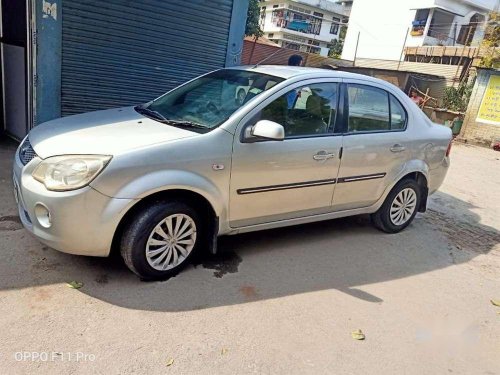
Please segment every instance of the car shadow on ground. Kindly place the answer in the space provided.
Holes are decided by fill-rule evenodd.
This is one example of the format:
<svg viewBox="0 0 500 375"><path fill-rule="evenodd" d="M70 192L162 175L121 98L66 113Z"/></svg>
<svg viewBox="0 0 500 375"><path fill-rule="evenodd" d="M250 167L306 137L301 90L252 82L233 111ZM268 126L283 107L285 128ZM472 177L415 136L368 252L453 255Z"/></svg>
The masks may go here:
<svg viewBox="0 0 500 375"><path fill-rule="evenodd" d="M130 309L154 311L186 311L246 303L305 293L334 289L371 303L384 303L384 296L371 295L363 286L430 272L470 261L478 255L490 252L500 241L500 231L480 223L480 218L474 211L477 207L443 193L438 193L438 198L426 214L418 214L412 225L403 232L391 235L380 232L372 227L368 217L354 217L219 238L219 254L215 257L207 255L201 257L196 266L189 266L182 274L163 282L142 282L125 267L119 257L101 258L80 257L57 252L41 244L22 228L12 211L13 197L4 193L9 190L10 179L5 176L6 172L0 167L2 203L11 208L0 211L0 290L13 290L76 281L85 283L78 292L108 303ZM440 211L439 207L447 205L456 209L451 216Z"/></svg>

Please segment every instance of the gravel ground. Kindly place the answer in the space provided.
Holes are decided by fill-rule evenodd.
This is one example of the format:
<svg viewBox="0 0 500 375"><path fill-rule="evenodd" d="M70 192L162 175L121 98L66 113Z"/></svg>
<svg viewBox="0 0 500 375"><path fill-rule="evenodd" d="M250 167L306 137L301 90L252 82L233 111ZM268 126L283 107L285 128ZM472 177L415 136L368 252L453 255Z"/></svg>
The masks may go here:
<svg viewBox="0 0 500 375"><path fill-rule="evenodd" d="M123 374L136 373L159 374L305 374L500 374L500 308L492 305L489 299L500 299L500 154L490 150L457 144L452 148L452 165L444 185L431 199L428 212L419 215L408 229L398 235L387 235L373 229L365 217L349 218L220 239L221 256L209 259L166 282L144 283L133 276L118 259L86 258L59 253L42 245L20 227L12 194L10 165L15 145L3 142L0 150L0 374L62 373L67 374ZM364 341L353 340L350 333L360 328L367 337ZM66 283L74 280L85 283L81 289L70 289Z"/></svg>

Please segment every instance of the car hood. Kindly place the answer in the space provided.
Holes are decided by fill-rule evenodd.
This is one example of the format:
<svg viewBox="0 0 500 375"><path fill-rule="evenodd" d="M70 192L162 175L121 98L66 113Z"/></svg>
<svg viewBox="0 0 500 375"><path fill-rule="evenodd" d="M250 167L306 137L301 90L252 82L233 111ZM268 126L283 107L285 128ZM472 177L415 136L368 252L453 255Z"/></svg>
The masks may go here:
<svg viewBox="0 0 500 375"><path fill-rule="evenodd" d="M141 115L135 111L133 107L124 107L115 109L99 111L66 117L46 122L33 128L29 134L30 142L37 155L43 158L56 155L71 154L94 154L115 155L129 150L163 142L171 141L188 137L196 136L198 133L164 124Z"/></svg>

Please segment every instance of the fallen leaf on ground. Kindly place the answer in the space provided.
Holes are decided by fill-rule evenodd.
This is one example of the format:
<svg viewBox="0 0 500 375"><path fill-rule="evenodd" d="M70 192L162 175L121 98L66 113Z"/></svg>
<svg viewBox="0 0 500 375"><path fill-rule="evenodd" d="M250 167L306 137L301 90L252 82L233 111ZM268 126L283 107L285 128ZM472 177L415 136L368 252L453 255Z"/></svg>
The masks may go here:
<svg viewBox="0 0 500 375"><path fill-rule="evenodd" d="M174 359L172 358L168 360L166 365L168 366L166 367L173 365L174 361Z"/></svg>
<svg viewBox="0 0 500 375"><path fill-rule="evenodd" d="M221 355L223 355L227 353L228 349L224 348L222 348L221 353Z"/></svg>
<svg viewBox="0 0 500 375"><path fill-rule="evenodd" d="M72 281L68 283L67 282L67 286L74 289L78 289L82 287L83 287L84 284L81 282L76 281Z"/></svg>
<svg viewBox="0 0 500 375"><path fill-rule="evenodd" d="M351 334L352 338L356 339L357 340L364 340L365 338L365 336L363 332L359 329L354 331Z"/></svg>
<svg viewBox="0 0 500 375"><path fill-rule="evenodd" d="M493 305L500 307L500 300L492 300L494 299L490 300Z"/></svg>

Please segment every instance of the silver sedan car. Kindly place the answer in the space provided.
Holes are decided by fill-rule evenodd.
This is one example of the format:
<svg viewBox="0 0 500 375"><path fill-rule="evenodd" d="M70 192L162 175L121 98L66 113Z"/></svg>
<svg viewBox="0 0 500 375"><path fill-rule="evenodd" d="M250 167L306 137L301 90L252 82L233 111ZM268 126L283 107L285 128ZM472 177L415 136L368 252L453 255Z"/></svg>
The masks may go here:
<svg viewBox="0 0 500 375"><path fill-rule="evenodd" d="M217 70L190 81L144 105L100 111L53 120L35 127L20 145L14 160L14 184L20 217L26 229L48 246L67 253L106 257L114 250L120 251L127 266L143 279L165 279L179 272L198 252L217 252L217 236L267 229L369 213L376 227L388 233L399 232L411 223L417 212L425 212L428 195L436 191L446 176L452 136L449 128L432 123L400 89L386 82L362 75L318 69L280 66L255 66ZM244 87L245 97L237 94Z"/></svg>

